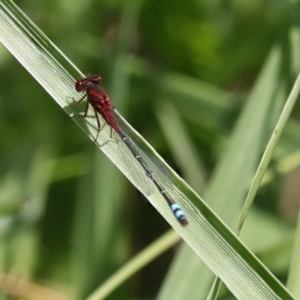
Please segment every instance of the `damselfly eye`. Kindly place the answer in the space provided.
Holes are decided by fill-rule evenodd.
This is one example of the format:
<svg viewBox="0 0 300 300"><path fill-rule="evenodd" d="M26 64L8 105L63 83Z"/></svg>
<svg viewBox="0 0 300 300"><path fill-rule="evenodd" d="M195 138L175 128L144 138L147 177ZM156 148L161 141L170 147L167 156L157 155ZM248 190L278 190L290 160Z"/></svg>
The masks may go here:
<svg viewBox="0 0 300 300"><path fill-rule="evenodd" d="M77 80L75 84L76 91L80 92L85 88L85 84L81 81L83 80Z"/></svg>

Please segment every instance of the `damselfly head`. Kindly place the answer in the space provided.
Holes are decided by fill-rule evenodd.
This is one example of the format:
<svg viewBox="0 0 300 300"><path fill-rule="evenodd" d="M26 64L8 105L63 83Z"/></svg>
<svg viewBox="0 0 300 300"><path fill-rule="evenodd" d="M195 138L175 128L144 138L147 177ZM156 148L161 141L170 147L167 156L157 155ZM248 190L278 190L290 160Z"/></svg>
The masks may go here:
<svg viewBox="0 0 300 300"><path fill-rule="evenodd" d="M98 85L102 83L102 77L98 75L94 75L96 76L93 76L81 79L76 81L75 85L76 91L80 92L84 90L86 90L89 85Z"/></svg>
<svg viewBox="0 0 300 300"><path fill-rule="evenodd" d="M84 80L77 80L75 84L76 91L80 92L86 88L86 82L85 84Z"/></svg>

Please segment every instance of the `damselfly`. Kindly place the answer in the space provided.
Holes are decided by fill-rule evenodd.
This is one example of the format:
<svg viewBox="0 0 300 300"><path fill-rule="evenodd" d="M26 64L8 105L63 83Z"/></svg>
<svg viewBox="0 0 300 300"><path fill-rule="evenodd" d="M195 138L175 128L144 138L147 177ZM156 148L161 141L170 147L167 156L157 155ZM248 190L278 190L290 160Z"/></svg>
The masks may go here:
<svg viewBox="0 0 300 300"><path fill-rule="evenodd" d="M82 117L87 117L88 109L90 104L94 110L98 128L97 136L93 142L96 142L101 128L98 113L102 116L111 129L115 131L144 170L147 177L151 180L168 204L175 216L182 226L186 226L188 223L185 213L181 208L171 197L166 189L156 177L154 172L150 168L134 143L125 133L118 122L113 113L115 109L105 91L98 86L102 83L102 78L97 75L88 77L76 81L75 87L78 92L83 92L85 93L82 98L75 102L79 104L85 99L87 99L86 109L84 114Z"/></svg>

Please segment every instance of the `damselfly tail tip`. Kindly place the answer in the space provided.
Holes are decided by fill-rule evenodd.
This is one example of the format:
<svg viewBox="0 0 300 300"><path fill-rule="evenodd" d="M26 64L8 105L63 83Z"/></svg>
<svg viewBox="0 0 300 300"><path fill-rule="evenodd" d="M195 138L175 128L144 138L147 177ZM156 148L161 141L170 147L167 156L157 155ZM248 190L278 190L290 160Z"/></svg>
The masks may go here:
<svg viewBox="0 0 300 300"><path fill-rule="evenodd" d="M188 225L188 222L186 216L184 212L181 208L177 203L172 203L170 206L175 216L182 226L184 226Z"/></svg>
<svg viewBox="0 0 300 300"><path fill-rule="evenodd" d="M179 220L180 224L184 227L188 225L188 222L186 218Z"/></svg>

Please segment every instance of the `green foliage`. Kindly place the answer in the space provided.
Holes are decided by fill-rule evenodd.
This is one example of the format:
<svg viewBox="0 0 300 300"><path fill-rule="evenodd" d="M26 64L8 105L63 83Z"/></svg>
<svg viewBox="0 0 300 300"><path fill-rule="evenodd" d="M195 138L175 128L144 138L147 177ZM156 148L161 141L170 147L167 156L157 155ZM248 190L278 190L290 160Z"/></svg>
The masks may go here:
<svg viewBox="0 0 300 300"><path fill-rule="evenodd" d="M0 0L0 21L13 10L17 17L13 20L24 30L23 36L14 31L19 41L12 44L13 34L5 35L2 24L1 40L23 66L16 62L5 48L0 47L0 142L1 146L0 183L0 249L1 291L25 298L34 297L8 284L11 274L19 275L15 281L27 279L27 286L36 291L44 286L81 300L100 286L100 294L111 292L110 299L126 299L152 297L159 294L158 299L205 299L215 277L211 270L226 282L235 296L242 295L243 287L234 276L244 274L243 284L253 283L253 294L244 295L244 299L266 299L270 295L290 299L290 295L227 229L208 207L165 165L166 170L175 183L171 193L186 209L191 225L185 229L179 228L156 193L150 200L195 251L183 245L172 250L155 262L155 258L178 240L175 236L163 238L132 260L128 261L166 230L166 223L114 166L50 99L54 99L68 114L81 112L85 107L74 107L71 97L81 97L73 90L74 80L82 75L42 34L28 23L8 0ZM265 147L299 71L299 33L294 15L298 10L297 3L292 5L284 1L156 1L54 1L17 1L23 12L86 74L101 74L105 79L104 86L120 112L195 190L202 195L219 218L234 230L249 187ZM289 273L289 287L297 298L298 256L293 254L293 269L289 267L295 232L283 222L295 223L297 214L283 196L292 192L283 185L286 174L299 167L299 109L296 104L293 116L286 127L264 181L265 186L258 192L256 209L251 208L242 237L247 246L254 251L275 275L285 284ZM118 143L109 143L101 148L118 167L139 187L120 156ZM135 132L130 131L150 158L162 164L159 157ZM74 119L89 136L95 135L93 118L87 121ZM108 125L101 133L100 142L108 140L109 130ZM229 299L234 296L223 286L221 294ZM134 280L118 286L138 270ZM140 269L153 259L151 266ZM198 256L210 267L210 272ZM40 282L38 287L29 282ZM298 181L297 173L292 179ZM40 85L51 95L46 94Z"/></svg>

